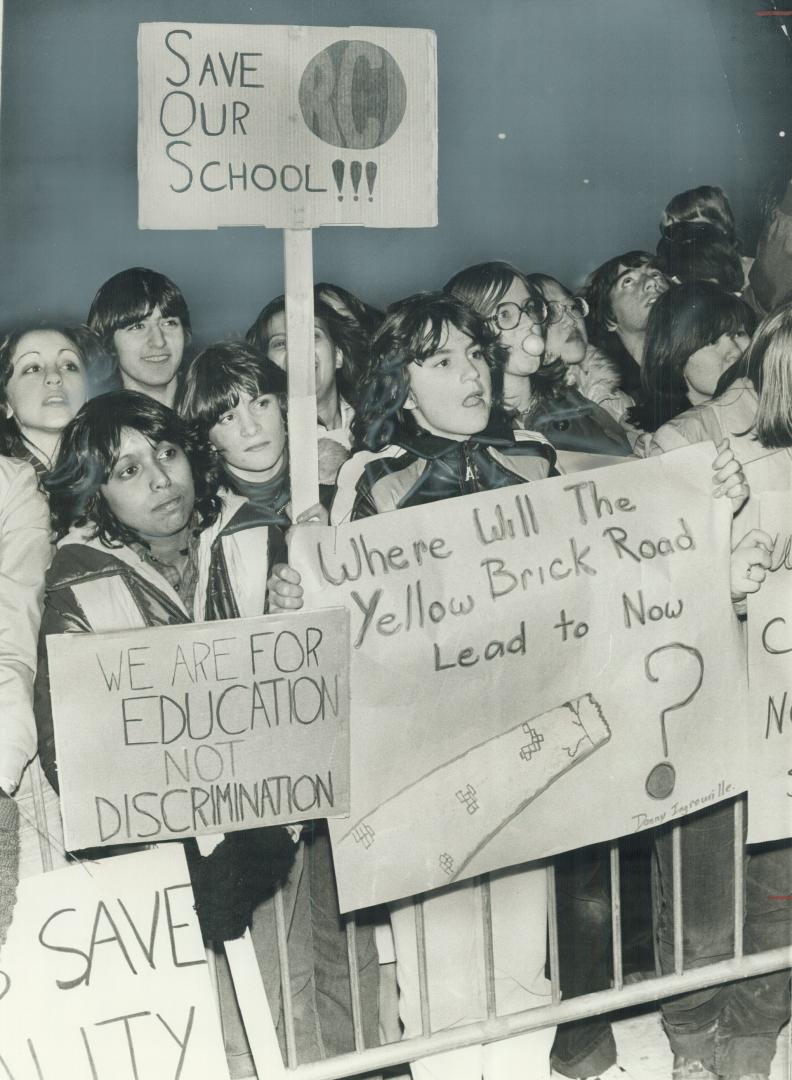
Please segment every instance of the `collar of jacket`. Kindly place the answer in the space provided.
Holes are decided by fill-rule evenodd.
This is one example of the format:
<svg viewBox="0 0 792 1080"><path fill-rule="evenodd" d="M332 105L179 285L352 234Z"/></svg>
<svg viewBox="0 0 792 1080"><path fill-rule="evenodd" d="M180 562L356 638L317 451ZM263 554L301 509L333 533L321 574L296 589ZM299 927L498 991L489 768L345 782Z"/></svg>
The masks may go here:
<svg viewBox="0 0 792 1080"><path fill-rule="evenodd" d="M419 457L429 460L437 459L457 451L467 443L476 446L493 446L499 448L507 448L519 453L521 448L516 442L509 417L499 408L493 406L487 426L480 432L472 435L465 440L453 440L422 430L415 432L404 432L395 440L396 444Z"/></svg>
<svg viewBox="0 0 792 1080"><path fill-rule="evenodd" d="M58 551L73 545L95 552L101 559L95 571L101 576L118 563L124 564L166 595L177 608L189 617L181 598L164 577L145 561L129 546L108 547L95 535L93 527L89 524L78 528L74 527L57 544ZM230 534L238 528L248 527L256 513L244 497L231 492L223 492L221 512L214 523L201 531L198 539L199 545L208 555L221 533ZM70 584L74 575L71 569L61 578L55 578L49 575L48 588L54 588ZM87 569L82 565L75 571L78 578L85 575Z"/></svg>

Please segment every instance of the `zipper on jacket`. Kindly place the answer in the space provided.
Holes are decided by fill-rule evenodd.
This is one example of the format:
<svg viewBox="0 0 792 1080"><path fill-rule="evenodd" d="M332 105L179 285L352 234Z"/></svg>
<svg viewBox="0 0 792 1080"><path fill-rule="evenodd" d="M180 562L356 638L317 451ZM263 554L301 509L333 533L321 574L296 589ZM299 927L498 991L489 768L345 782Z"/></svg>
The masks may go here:
<svg viewBox="0 0 792 1080"><path fill-rule="evenodd" d="M468 492L473 492L479 490L479 478L476 464L470 453L469 442L463 443L463 458L465 465L464 483L468 488Z"/></svg>

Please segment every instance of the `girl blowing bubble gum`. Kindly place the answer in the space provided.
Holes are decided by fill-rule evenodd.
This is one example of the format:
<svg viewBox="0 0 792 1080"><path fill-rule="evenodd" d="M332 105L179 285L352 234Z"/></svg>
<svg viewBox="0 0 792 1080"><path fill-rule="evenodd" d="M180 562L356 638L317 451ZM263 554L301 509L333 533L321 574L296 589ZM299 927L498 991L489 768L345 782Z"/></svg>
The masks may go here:
<svg viewBox="0 0 792 1080"><path fill-rule="evenodd" d="M630 442L619 424L597 404L567 382L565 365L557 355L549 356L547 351L551 336L556 336L555 325L566 320L570 306L555 299L548 303L537 285L509 263L489 262L469 267L455 274L444 289L469 304L488 321L506 353L503 380L503 401L515 427L541 432L552 441L556 449L625 456L631 455Z"/></svg>

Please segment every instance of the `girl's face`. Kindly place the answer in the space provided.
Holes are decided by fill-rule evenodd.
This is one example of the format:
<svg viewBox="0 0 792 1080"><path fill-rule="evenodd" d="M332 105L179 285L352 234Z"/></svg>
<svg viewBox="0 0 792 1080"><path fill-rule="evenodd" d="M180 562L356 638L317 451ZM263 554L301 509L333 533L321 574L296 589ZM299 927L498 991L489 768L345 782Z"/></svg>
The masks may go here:
<svg viewBox="0 0 792 1080"><path fill-rule="evenodd" d="M220 416L209 432L209 440L221 456L224 464L231 473L252 482L262 482L277 474L283 462L286 440L286 431L283 417L277 396L272 394L264 394L254 397L240 389L238 404Z"/></svg>
<svg viewBox="0 0 792 1080"><path fill-rule="evenodd" d="M133 529L147 542L162 540L176 535L188 526L193 510L195 497L191 466L184 450L176 444L166 441L154 445L139 431L126 427L122 432L118 459L105 484L101 485L100 491L113 515L122 524Z"/></svg>
<svg viewBox="0 0 792 1080"><path fill-rule="evenodd" d="M316 397L321 400L327 397L335 388L335 372L341 367L343 358L341 350L334 345L323 321L315 318L314 351L316 387ZM267 358L286 371L288 358L286 331L286 312L278 312L269 320L265 329L265 335L267 339Z"/></svg>
<svg viewBox="0 0 792 1080"><path fill-rule="evenodd" d="M723 334L714 342L699 349L690 356L683 372L688 398L694 405L708 400L714 395L718 382L723 372L742 357L746 350L750 341L749 335L744 330L731 334Z"/></svg>
<svg viewBox="0 0 792 1080"><path fill-rule="evenodd" d="M558 311L562 313L558 321L552 322L548 319L546 326L546 344L544 362L548 363L559 359L568 365L576 365L581 363L585 356L588 342L584 318L572 308L573 298L559 283L547 281L542 286L542 293L548 305L558 305Z"/></svg>
<svg viewBox="0 0 792 1080"><path fill-rule="evenodd" d="M410 389L405 408L411 410L418 425L426 431L456 441L462 441L484 429L488 423L491 405L491 381L489 368L480 345L453 325L445 323L438 351L419 364L413 361L407 367Z"/></svg>
<svg viewBox="0 0 792 1080"><path fill-rule="evenodd" d="M505 371L510 374L528 376L537 371L540 367L545 346L541 322L533 320L524 309L527 303L536 298L519 278L514 278L505 294L501 297L494 314L501 344L506 348L508 355ZM514 305L520 310L517 325L510 329L504 329L497 325L497 317L505 305Z"/></svg>
<svg viewBox="0 0 792 1080"><path fill-rule="evenodd" d="M113 336L113 345L117 354L124 387L146 393L166 387L175 379L182 360L185 343L184 327L177 316L164 316L157 305L152 311L137 322L116 331Z"/></svg>
<svg viewBox="0 0 792 1080"><path fill-rule="evenodd" d="M37 432L59 433L76 414L87 398L87 379L83 359L70 340L58 331L42 330L25 333L17 344L11 359L12 373L6 388L8 415L14 417L21 432L35 443Z"/></svg>
<svg viewBox="0 0 792 1080"><path fill-rule="evenodd" d="M660 297L669 287L669 282L663 273L648 262L637 267L619 266L619 275L610 292L610 303L614 318L608 324L608 330L632 333L640 333L645 331L652 307Z"/></svg>

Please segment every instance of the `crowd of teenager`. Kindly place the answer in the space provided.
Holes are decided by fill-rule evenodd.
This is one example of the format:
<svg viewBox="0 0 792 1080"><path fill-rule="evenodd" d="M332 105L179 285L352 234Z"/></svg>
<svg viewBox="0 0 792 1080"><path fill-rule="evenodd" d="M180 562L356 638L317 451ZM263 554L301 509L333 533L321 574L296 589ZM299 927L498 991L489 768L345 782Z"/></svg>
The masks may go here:
<svg viewBox="0 0 792 1080"><path fill-rule="evenodd" d="M284 296L266 304L244 334L191 355L191 313L179 287L158 271L137 267L119 272L99 287L84 323L17 326L0 341L0 838L0 945L8 927L18 878L41 868L29 764L37 754L46 779L44 796L58 862L119 853L117 848L57 855L58 775L45 639L50 634L118 631L297 610L303 603L300 575L288 562L285 534L557 475L588 454L623 460L660 454L708 439L715 442L713 492L733 500L732 596L736 620L744 617L745 595L760 588L770 563L771 538L747 525L750 496L741 465L771 451L792 447L792 189L770 214L753 261L741 253L730 204L719 187L701 187L674 197L663 212L657 252L627 251L600 265L578 291L546 274L496 261L467 266L436 291L417 293L379 310L335 283L315 285L315 362L319 503L292 520L287 434L288 345ZM351 984L360 985L364 1044L422 1034L422 1016L414 905L404 901L357 916L356 972L350 973L346 930L339 911L326 821L232 832L206 857L184 842L202 933L216 951L220 1004L231 1077L253 1076L252 1060L220 943L250 930L282 1048L286 1045L274 891L284 902L297 1059L310 1061L355 1049ZM673 1080L767 1080L777 1036L790 1011L789 971L778 971L683 994L661 1004L673 1056ZM410 1066L415 1080L542 1080L552 1075L628 1079L605 1016L417 1059ZM546 870L531 863L490 874L486 901L491 918L497 1011L506 1014L548 1003ZM422 909L433 1030L484 1018L488 1009L482 963L482 889L464 882L426 895ZM688 967L732 956L735 842L731 800L683 820L684 956ZM595 845L555 861L562 996L605 990L613 980L609 846ZM662 829L622 845L625 962L637 973L674 970L671 835ZM792 905L768 904L767 897L790 891L790 843L747 849L745 947L752 952L790 943Z"/></svg>

